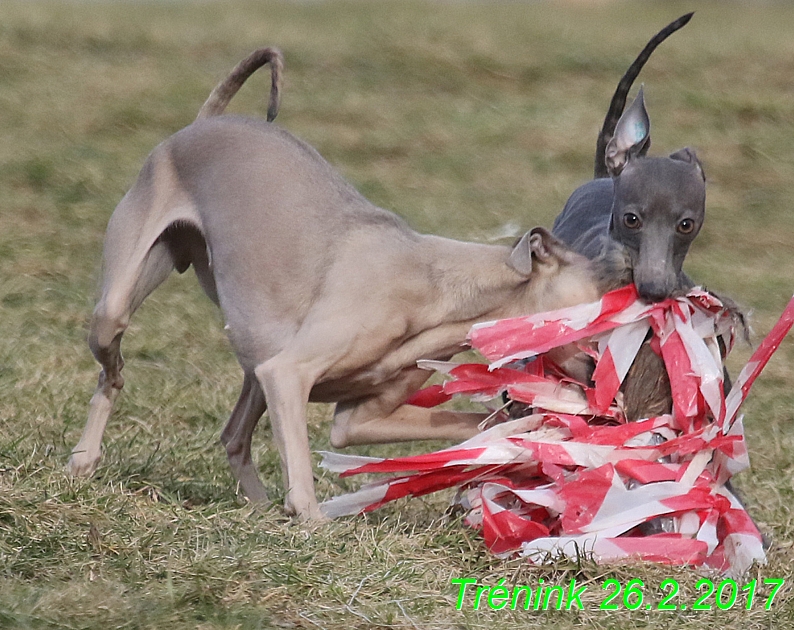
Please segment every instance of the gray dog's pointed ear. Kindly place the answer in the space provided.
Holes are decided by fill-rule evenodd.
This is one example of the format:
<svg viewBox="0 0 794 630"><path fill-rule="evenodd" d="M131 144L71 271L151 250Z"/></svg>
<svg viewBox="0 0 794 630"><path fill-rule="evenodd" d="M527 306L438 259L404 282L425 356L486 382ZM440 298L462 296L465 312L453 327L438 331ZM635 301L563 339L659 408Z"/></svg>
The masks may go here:
<svg viewBox="0 0 794 630"><path fill-rule="evenodd" d="M614 135L607 145L605 152L605 160L609 174L614 177L619 175L629 160L645 154L650 146L650 120L645 107L644 100L643 88L641 87L637 96L632 104L622 115L616 126Z"/></svg>
<svg viewBox="0 0 794 630"><path fill-rule="evenodd" d="M704 181L706 179L704 171L701 163L697 157L695 151L687 147L674 153L669 156L671 159L683 161L694 165L697 169Z"/></svg>

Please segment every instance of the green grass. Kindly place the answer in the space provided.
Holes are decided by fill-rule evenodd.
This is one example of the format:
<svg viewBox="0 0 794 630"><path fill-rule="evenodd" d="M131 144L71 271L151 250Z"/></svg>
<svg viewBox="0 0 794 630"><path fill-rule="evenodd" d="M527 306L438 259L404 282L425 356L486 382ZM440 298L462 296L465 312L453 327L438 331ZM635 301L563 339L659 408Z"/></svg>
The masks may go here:
<svg viewBox="0 0 794 630"><path fill-rule="evenodd" d="M692 7L676 3L265 3L31 2L4 0L0 5L0 525L0 628L541 628L793 628L794 600L787 588L768 612L757 602L751 611L610 612L598 610L603 580L642 577L654 602L662 579L673 577L682 585L681 603L694 600L697 572L654 566L614 567L560 563L543 569L490 557L478 535L447 510L448 495L407 502L311 529L285 518L278 507L254 511L238 495L217 436L237 396L241 378L218 315L190 275L172 277L139 311L124 340L126 386L107 431L103 464L90 481L67 478L63 467L81 431L98 370L85 344L86 326L95 296L102 236L108 218L153 146L191 121L214 84L251 49L266 44L281 46L286 56L285 91L279 123L314 145L376 204L398 211L418 230L483 241L513 223L517 230L550 224L573 188L590 177L595 137L616 81L653 32ZM656 52L643 74L656 154L689 145L697 149L708 176L708 220L686 264L692 277L752 309L757 338L768 330L794 289L794 7L785 4L699 3L694 21ZM752 577L794 579L794 344L787 339L756 386L744 411L753 468L737 478L752 512L773 541L767 566L754 569ZM587 581L586 611L455 611L451 578L471 576L487 584ZM256 435L256 457L271 496L282 499L278 461L266 422ZM264 115L267 80L256 76L232 102L232 111ZM311 447L328 449L329 407L309 408ZM317 469L319 495L325 498L356 486ZM375 454L421 452L436 444L358 449ZM750 351L739 347L731 365L740 366Z"/></svg>

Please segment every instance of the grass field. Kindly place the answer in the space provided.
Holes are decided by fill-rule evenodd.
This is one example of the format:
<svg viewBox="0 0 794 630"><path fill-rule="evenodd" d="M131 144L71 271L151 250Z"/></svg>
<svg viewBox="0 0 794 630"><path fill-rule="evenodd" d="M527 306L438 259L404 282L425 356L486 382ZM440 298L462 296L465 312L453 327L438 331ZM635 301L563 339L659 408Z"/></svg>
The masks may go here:
<svg viewBox="0 0 794 630"><path fill-rule="evenodd" d="M551 222L572 190L591 175L596 134L617 79L654 31L692 7L689 3L311 2L33 2L2 0L0 18L0 627L15 628L677 628L794 628L794 597L788 584L767 611L760 596L748 612L741 601L730 611L599 611L603 580L642 578L653 602L665 577L679 580L681 602L695 601L697 572L652 565L604 568L589 563L538 568L490 557L478 535L447 511L449 495L403 502L372 514L309 528L284 517L278 460L266 421L256 433L256 458L276 507L255 511L238 496L217 436L239 392L240 372L223 334L220 316L190 274L174 276L143 305L125 338L126 386L107 431L103 463L94 478L77 481L64 475L64 463L82 428L98 369L84 341L97 285L102 236L108 217L156 143L191 122L212 87L241 57L262 44L278 45L286 56L285 94L278 123L312 144L371 200L406 217L417 230L477 241ZM656 52L642 76L653 127L653 153L696 147L708 177L708 220L686 264L690 276L750 309L757 340L768 330L794 290L794 7L784 3L697 3L694 21ZM772 540L768 563L746 579L794 578L794 342L787 340L758 382L744 410L753 468L737 477L752 514ZM456 591L449 579L464 577L507 583L588 584L582 611L455 610ZM263 116L267 81L258 76L235 98L231 110ZM309 408L311 447L328 448L329 406ZM321 499L356 486L317 469ZM360 454L420 453L439 444L356 449ZM750 354L740 346L731 361L735 370Z"/></svg>

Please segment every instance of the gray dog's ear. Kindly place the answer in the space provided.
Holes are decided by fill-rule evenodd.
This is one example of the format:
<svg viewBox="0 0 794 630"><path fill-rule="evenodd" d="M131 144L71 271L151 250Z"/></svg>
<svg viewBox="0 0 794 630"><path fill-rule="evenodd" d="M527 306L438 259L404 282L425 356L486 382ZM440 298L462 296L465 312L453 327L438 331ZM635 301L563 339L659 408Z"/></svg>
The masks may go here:
<svg viewBox="0 0 794 630"><path fill-rule="evenodd" d="M645 107L644 100L643 88L641 87L637 96L632 104L622 115L616 126L614 135L607 145L605 152L605 160L609 174L614 178L619 175L629 160L645 154L650 146L650 120Z"/></svg>
<svg viewBox="0 0 794 630"><path fill-rule="evenodd" d="M701 163L697 157L695 151L687 147L674 153L669 156L671 159L683 161L694 165L697 169L704 181L706 179L704 171Z"/></svg>

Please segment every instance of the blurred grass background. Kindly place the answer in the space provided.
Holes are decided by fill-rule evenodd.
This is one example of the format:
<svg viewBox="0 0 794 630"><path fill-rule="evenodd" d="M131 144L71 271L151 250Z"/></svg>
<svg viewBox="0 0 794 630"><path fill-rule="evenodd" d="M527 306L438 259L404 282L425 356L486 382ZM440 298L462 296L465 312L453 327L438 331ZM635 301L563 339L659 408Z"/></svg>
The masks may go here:
<svg viewBox="0 0 794 630"><path fill-rule="evenodd" d="M284 100L278 123L312 144L371 200L404 216L420 231L482 241L551 223L572 190L591 176L595 138L616 82L651 35L678 15L697 8L693 22L656 51L643 73L655 155L690 146L697 150L708 176L708 219L685 265L692 278L750 308L757 339L770 328L794 290L794 6L785 3L329 2L63 2L3 0L0 4L0 529L0 628L121 628L410 627L794 628L793 600L786 588L771 610L632 613L597 611L602 579L643 577L650 593L667 576L680 580L682 602L694 600L696 572L652 566L611 568L561 563L542 569L489 557L478 536L446 511L448 496L415 500L309 530L284 518L278 507L256 512L239 499L217 436L237 396L241 375L222 333L220 318L191 275L174 276L142 306L124 340L126 386L107 431L103 464L91 480L69 480L62 468L82 428L98 369L84 341L96 291L102 235L108 218L153 146L191 121L214 84L253 47L277 44L286 56ZM753 577L793 577L794 344L787 340L754 388L744 412L753 468L737 478L752 513L773 540L769 566L755 569ZM588 609L579 613L455 612L451 577L533 584L589 580ZM275 450L265 421L254 444L262 475L277 504L283 498ZM267 83L264 76L252 79L231 104L234 112L264 116ZM310 407L312 448L328 448L330 407ZM356 486L317 470L321 499ZM436 444L356 449L375 454L420 452ZM740 346L731 361L735 371L750 354Z"/></svg>

